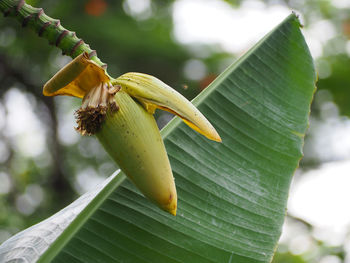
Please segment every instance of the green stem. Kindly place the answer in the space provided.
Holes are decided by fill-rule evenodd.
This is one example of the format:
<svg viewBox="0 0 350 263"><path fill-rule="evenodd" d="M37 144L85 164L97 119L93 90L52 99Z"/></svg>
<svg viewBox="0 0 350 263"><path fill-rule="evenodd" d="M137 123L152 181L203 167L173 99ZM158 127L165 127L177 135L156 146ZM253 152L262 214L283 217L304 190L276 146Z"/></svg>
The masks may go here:
<svg viewBox="0 0 350 263"><path fill-rule="evenodd" d="M45 38L49 41L49 44L54 45L61 49L63 55L67 55L73 58L84 52L88 53L91 60L95 61L96 63L105 68L107 65L102 62L97 56L96 51L91 49L90 46L81 39L77 37L75 32L70 31L61 26L60 20L51 18L45 14L42 8L35 8L25 3L25 0L0 0L0 9L4 16L13 17L17 19L22 25L22 27L28 27L38 34L38 36Z"/></svg>

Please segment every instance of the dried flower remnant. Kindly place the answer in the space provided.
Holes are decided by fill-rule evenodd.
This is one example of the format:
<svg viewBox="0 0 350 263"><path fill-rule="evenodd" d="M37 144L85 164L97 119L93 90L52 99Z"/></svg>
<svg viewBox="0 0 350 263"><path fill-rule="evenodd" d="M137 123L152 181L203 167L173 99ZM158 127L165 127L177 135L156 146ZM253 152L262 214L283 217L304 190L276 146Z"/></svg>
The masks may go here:
<svg viewBox="0 0 350 263"><path fill-rule="evenodd" d="M116 112L119 108L114 99L115 94L120 90L120 86L114 86L109 83L101 83L100 85L91 89L83 98L82 105L75 113L78 125L76 128L77 131L83 135L92 135L96 133L105 119L108 109L112 112Z"/></svg>

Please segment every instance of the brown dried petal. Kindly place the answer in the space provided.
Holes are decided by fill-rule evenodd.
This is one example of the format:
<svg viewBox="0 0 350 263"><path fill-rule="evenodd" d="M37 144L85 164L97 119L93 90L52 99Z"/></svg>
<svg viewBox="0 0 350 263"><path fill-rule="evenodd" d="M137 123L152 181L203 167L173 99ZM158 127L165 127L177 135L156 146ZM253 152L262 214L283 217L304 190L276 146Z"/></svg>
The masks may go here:
<svg viewBox="0 0 350 263"><path fill-rule="evenodd" d="M78 126L75 129L83 135L92 135L96 133L99 129L101 125L105 120L107 111L116 112L119 108L114 99L115 94L110 94L104 83L101 84L101 85L93 89L84 97L82 106L75 112L75 116L77 121ZM116 92L120 90L118 88Z"/></svg>

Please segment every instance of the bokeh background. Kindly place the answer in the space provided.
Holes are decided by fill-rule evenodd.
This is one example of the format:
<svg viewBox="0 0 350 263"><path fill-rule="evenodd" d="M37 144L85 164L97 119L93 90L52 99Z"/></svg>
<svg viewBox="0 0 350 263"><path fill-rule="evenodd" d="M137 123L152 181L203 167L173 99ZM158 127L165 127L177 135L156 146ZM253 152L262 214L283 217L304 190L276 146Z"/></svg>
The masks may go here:
<svg viewBox="0 0 350 263"><path fill-rule="evenodd" d="M319 76L318 88L311 111L310 127L305 142L304 157L296 173L290 194L288 213L283 232L274 262L295 263L311 262L330 263L350 262L350 27L350 0L144 0L125 0L121 1L93 0L78 1L64 0L26 1L36 7L43 7L49 16L61 19L62 26L74 31L97 51L101 60L108 64L109 73L115 77L129 71L137 71L155 75L191 99L202 90L229 65L294 10L298 13L304 26L303 32L311 50ZM68 97L46 98L41 95L42 86L53 74L71 60L58 50L14 20L0 17L0 243L15 233L44 219L65 206L115 171L116 166L93 137L81 137L75 130L74 112L79 106L80 100ZM164 125L173 117L169 114L157 112L157 120L160 127Z"/></svg>

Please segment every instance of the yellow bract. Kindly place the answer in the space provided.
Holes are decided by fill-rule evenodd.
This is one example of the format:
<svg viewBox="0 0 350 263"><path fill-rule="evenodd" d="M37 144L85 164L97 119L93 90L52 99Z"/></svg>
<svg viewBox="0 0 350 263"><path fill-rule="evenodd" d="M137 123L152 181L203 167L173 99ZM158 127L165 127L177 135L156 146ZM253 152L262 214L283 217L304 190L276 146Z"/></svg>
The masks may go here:
<svg viewBox="0 0 350 263"><path fill-rule="evenodd" d="M141 73L127 73L115 79L114 83L119 85L131 96L140 101L147 111L153 114L156 108L168 111L178 116L189 126L196 131L202 134L208 138L215 141L221 142L221 139L215 129L197 108L181 94L153 76Z"/></svg>
<svg viewBox="0 0 350 263"><path fill-rule="evenodd" d="M110 79L107 75L104 69L91 60L89 58L88 53L82 53L63 68L52 77L44 86L43 90L43 94L46 96L67 95L76 97L83 98L86 93L103 82L110 82Z"/></svg>

